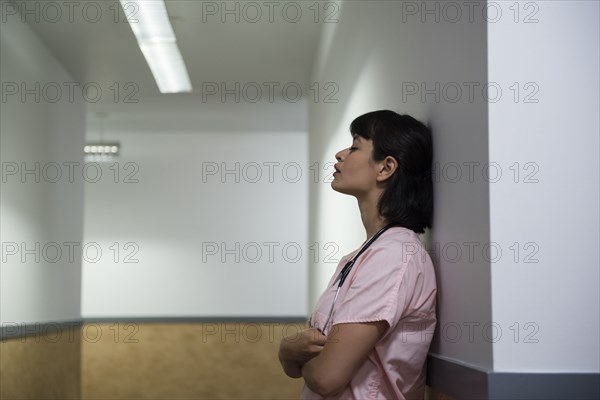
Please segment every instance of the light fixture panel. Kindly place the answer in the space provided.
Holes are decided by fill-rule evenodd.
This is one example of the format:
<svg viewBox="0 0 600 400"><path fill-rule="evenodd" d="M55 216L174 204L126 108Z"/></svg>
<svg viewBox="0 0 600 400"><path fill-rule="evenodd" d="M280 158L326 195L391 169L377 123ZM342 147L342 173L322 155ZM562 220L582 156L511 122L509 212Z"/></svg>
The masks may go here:
<svg viewBox="0 0 600 400"><path fill-rule="evenodd" d="M84 161L89 162L104 162L113 161L117 159L120 153L120 143L116 142L88 142L84 147Z"/></svg>
<svg viewBox="0 0 600 400"><path fill-rule="evenodd" d="M176 37L170 22L165 3L160 0L147 0L139 1L119 0L128 18L129 24L137 40L139 46L149 66L161 93L192 92L192 86L186 66L176 42Z"/></svg>

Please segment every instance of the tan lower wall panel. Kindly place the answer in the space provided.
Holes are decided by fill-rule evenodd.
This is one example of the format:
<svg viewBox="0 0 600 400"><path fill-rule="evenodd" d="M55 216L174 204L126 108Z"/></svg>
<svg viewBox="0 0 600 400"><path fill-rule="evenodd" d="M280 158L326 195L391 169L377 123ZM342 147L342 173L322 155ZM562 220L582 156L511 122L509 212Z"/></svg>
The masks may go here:
<svg viewBox="0 0 600 400"><path fill-rule="evenodd" d="M81 337L79 327L72 326L57 332L45 332L41 330L36 334L19 338L1 340L0 345L0 399L10 400L25 399L80 399L80 369L81 356L80 349Z"/></svg>
<svg viewBox="0 0 600 400"><path fill-rule="evenodd" d="M288 378L282 371L277 356L279 343L283 333L293 334L302 328L300 324L266 323L135 323L129 325L122 323L88 324L83 326L82 357L82 393L84 399L265 399L298 399L303 381Z"/></svg>

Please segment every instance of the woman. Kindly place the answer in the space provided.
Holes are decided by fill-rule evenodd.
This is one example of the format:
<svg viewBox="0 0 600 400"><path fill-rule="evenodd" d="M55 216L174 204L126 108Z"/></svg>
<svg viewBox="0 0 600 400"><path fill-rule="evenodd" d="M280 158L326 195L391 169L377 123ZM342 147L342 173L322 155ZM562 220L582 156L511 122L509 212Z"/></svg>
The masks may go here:
<svg viewBox="0 0 600 400"><path fill-rule="evenodd" d="M300 334L283 338L280 346L279 357L285 373L292 378L305 378L302 399L330 397L344 399L423 399L425 384L425 361L435 326L436 284L433 266L417 235L430 227L433 207L433 189L431 173L432 155L431 133L427 127L410 116L384 110L363 114L351 123L352 147L338 152L331 186L336 191L356 197L368 240L356 251L342 258L325 291L318 301L314 312Z"/></svg>

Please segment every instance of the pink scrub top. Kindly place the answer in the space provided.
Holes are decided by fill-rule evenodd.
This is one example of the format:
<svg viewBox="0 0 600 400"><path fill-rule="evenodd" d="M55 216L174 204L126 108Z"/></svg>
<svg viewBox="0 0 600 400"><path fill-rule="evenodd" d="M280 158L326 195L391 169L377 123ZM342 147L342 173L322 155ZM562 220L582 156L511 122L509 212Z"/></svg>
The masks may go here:
<svg viewBox="0 0 600 400"><path fill-rule="evenodd" d="M344 323L361 323L379 321L388 321L389 329L372 350L364 364L359 368L345 389L332 398L343 399L423 399L425 386L425 362L436 323L436 281L433 265L417 234L408 228L393 227L383 233L357 260L339 292L334 308L333 315L325 331L330 332L333 325ZM358 250L342 258L325 291L318 301L311 319L312 327L323 330L323 325L327 319L338 283L333 284L344 265ZM319 399L323 398L304 385L301 399Z"/></svg>

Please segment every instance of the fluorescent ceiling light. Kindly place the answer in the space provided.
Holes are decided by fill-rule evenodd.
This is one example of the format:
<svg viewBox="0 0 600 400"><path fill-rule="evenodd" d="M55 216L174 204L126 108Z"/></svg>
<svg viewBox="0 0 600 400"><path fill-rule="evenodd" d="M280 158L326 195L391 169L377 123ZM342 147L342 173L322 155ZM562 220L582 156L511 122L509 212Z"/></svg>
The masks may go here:
<svg viewBox="0 0 600 400"><path fill-rule="evenodd" d="M161 93L191 92L192 87L186 67L176 42L176 38L169 19L164 0L146 0L136 1L120 0L125 13L128 17L128 21L155 79Z"/></svg>
<svg viewBox="0 0 600 400"><path fill-rule="evenodd" d="M157 83L160 91L163 93L187 92L191 91L191 86L185 64L180 53L176 43L145 43L140 42L139 45L147 61ZM182 77L186 77L185 81Z"/></svg>
<svg viewBox="0 0 600 400"><path fill-rule="evenodd" d="M148 0L136 1L120 0L129 17L128 20L135 35L139 41L152 40L166 40L175 41L176 39L174 32L170 23L168 15L164 1L160 0Z"/></svg>

